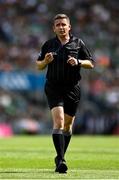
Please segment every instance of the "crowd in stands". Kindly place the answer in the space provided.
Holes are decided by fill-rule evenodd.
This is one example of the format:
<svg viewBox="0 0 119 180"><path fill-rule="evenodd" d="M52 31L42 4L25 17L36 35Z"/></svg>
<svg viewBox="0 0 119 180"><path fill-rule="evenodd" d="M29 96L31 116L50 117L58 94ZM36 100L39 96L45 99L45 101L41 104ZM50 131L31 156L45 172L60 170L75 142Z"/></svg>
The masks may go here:
<svg viewBox="0 0 119 180"><path fill-rule="evenodd" d="M58 13L65 13L71 18L72 33L77 36L82 38L92 52L96 63L95 69L90 71L88 70L82 70L82 79L81 83L82 89L82 97L77 114L74 126L74 133L79 134L79 133L98 134L119 134L119 40L118 36L119 32L119 1L115 0L62 0L58 1L54 0L0 0L0 72L5 72L3 73L14 71L25 72L29 72L37 74L41 73L36 69L35 64L41 45L48 39L54 35L52 31L52 18ZM6 123L12 125L13 133L27 132L32 134L36 132L38 133L49 132L51 125L51 119L44 93L39 91L31 92L32 91L26 92L22 91L20 92L7 90L2 87L0 90L0 125Z"/></svg>

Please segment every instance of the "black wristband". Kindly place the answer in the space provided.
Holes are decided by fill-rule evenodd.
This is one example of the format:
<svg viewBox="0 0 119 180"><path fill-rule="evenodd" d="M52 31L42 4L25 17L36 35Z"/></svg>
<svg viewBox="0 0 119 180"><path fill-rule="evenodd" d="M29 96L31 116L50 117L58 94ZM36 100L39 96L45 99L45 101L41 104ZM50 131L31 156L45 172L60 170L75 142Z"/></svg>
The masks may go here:
<svg viewBox="0 0 119 180"><path fill-rule="evenodd" d="M79 67L80 65L81 67L81 64L80 59L77 59Z"/></svg>

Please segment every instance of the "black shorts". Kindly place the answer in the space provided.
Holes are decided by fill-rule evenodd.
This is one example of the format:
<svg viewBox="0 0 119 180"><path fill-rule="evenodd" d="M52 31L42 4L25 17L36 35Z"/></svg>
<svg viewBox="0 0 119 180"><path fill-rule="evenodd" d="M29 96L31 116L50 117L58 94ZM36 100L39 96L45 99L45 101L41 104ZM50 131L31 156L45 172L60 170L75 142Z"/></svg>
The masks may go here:
<svg viewBox="0 0 119 180"><path fill-rule="evenodd" d="M69 86L64 85L62 86L51 83L47 81L46 82L45 87L45 91L47 98L50 109L54 108L52 107L63 106L64 108L64 113L65 113L73 117L75 114L79 103L80 97L80 87L79 83L75 85L72 86L70 85L71 86L67 85Z"/></svg>

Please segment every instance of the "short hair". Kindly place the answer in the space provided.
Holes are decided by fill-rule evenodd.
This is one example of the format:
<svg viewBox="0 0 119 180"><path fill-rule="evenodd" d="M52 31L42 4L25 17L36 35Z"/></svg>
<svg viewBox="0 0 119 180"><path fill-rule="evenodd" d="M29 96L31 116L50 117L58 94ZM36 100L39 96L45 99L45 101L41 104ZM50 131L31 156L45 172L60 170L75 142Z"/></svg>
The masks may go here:
<svg viewBox="0 0 119 180"><path fill-rule="evenodd" d="M60 19L67 19L69 22L70 25L70 20L68 16L65 14L58 14L54 17L53 22L54 24L55 20Z"/></svg>

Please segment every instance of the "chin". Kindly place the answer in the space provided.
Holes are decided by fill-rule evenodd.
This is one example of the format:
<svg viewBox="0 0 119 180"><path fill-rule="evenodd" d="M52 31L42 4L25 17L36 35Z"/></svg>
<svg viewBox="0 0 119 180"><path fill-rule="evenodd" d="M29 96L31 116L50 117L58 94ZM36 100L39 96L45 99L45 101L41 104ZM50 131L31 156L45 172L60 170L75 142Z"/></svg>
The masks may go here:
<svg viewBox="0 0 119 180"><path fill-rule="evenodd" d="M62 34L59 34L60 37L62 37L66 36L66 33Z"/></svg>

